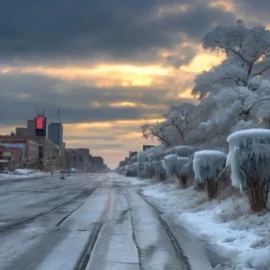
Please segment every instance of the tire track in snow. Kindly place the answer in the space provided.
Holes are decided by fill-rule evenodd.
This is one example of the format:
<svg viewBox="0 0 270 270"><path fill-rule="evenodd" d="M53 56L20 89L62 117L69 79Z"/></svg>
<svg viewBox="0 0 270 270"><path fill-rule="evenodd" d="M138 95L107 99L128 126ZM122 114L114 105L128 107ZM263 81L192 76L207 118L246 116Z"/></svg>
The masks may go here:
<svg viewBox="0 0 270 270"><path fill-rule="evenodd" d="M169 238L177 256L183 263L183 270L191 270L191 267L189 263L188 259L184 254L183 250L182 250L180 245L177 240L170 228L166 222L162 217L163 212L154 205L147 200L139 191L136 191L137 194L150 206L159 214L159 220L160 222L164 228Z"/></svg>
<svg viewBox="0 0 270 270"><path fill-rule="evenodd" d="M124 195L126 199L129 209L127 209L131 212L130 214L132 230L132 238L135 245L138 253L139 267L140 270L144 270L144 268L142 264L142 252L139 246L136 236L134 228L134 220L132 214L132 207L130 205L129 198L128 200L127 193L124 193Z"/></svg>
<svg viewBox="0 0 270 270"><path fill-rule="evenodd" d="M90 196L98 187L100 185L99 181L98 184L96 183L93 184L93 188L92 186L89 190L84 190L74 197L66 201L65 201L54 207L45 211L32 216L18 221L11 224L0 226L0 233L3 232L5 232L14 229L19 226L25 225L29 223L42 216L49 214L53 212L59 208L69 204L70 203L78 199L86 196ZM88 184L84 185L86 186L90 185Z"/></svg>
<svg viewBox="0 0 270 270"><path fill-rule="evenodd" d="M82 253L81 257L79 259L77 264L75 268L77 270L84 270L88 269L88 268L91 258L92 253L95 247L98 240L98 238L108 216L110 210L111 200L111 190L110 190L106 204L105 208L102 213L101 216L100 221L96 223L95 224L94 228L88 240L85 248Z"/></svg>

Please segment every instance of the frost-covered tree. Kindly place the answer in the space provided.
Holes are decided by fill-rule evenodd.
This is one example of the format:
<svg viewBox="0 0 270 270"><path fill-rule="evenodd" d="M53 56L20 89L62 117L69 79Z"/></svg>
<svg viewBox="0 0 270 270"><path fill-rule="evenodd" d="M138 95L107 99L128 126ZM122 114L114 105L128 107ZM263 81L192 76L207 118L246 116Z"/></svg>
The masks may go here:
<svg viewBox="0 0 270 270"><path fill-rule="evenodd" d="M215 51L221 51L226 55L226 59L219 65L197 76L192 93L199 96L200 104L198 107L201 122L199 126L200 132L202 136L202 144L208 142L212 145L218 146L223 150L226 146L226 138L232 131L263 126L270 127L270 106L269 108L270 95L270 32L263 27L258 27L250 29L245 26L242 21L238 21L236 25L227 27L217 27L203 37L203 48ZM207 139L203 142L203 137Z"/></svg>
<svg viewBox="0 0 270 270"><path fill-rule="evenodd" d="M177 145L179 144L183 145L187 144L187 138L189 131L193 129L194 127L194 117L196 109L196 105L191 103L183 103L185 104L171 106L169 110L164 116L166 119L165 123L164 121L164 126L169 130L170 138L173 143L173 145Z"/></svg>
<svg viewBox="0 0 270 270"><path fill-rule="evenodd" d="M269 104L270 100L270 81L260 79L257 86L256 91L252 91L247 87L240 86L220 89L219 93L205 99L202 103L206 104L211 107L211 114L207 120L202 122L199 126L199 129L203 131L207 136L209 141L221 147L226 147L226 137L233 131L235 131L249 128L266 127L270 128L270 108Z"/></svg>
<svg viewBox="0 0 270 270"><path fill-rule="evenodd" d="M170 107L167 113L163 114L165 121L154 124L146 124L140 127L142 131L143 137L148 138L156 137L161 143L167 147L170 147L178 145L188 145L189 141L190 134L197 128L198 124L198 118L196 114L197 105L190 103L183 103L185 104L175 105Z"/></svg>
<svg viewBox="0 0 270 270"><path fill-rule="evenodd" d="M172 146L172 144L170 141L168 131L164 125L163 121L162 123L150 124L145 124L140 127L144 138L147 139L152 138L150 139L157 138L163 145L168 146Z"/></svg>
<svg viewBox="0 0 270 270"><path fill-rule="evenodd" d="M227 58L219 65L213 68L209 71L204 72L195 78L195 86L193 89L192 93L199 96L201 98L218 91L222 88L241 86L248 87L252 91L257 90L252 88L250 80L254 78L261 78L269 77L270 65L270 31L265 29L265 27L257 27L250 29L245 26L242 21L238 21L235 25L227 27L218 26L213 30L205 35L202 41L203 48L218 52L224 52Z"/></svg>

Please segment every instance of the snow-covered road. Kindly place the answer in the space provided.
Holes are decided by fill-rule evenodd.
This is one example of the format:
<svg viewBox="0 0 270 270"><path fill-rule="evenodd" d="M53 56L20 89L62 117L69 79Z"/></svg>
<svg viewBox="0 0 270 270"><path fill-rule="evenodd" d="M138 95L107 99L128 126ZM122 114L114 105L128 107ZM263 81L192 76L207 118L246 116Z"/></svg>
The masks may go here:
<svg viewBox="0 0 270 270"><path fill-rule="evenodd" d="M159 212L145 201L135 190L129 182L119 181L117 175L111 174L90 174L82 175L78 174L61 181L59 175L52 178L45 178L0 185L0 269L7 270L53 270L64 269L123 270L144 269L189 270L190 264L180 248L181 244L162 220Z"/></svg>

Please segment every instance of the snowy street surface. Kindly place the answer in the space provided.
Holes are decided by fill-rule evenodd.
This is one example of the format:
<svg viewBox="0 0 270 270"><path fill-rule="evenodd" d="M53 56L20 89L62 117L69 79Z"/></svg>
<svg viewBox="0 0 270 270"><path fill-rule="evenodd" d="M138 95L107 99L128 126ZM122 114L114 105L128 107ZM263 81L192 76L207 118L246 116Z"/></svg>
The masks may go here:
<svg viewBox="0 0 270 270"><path fill-rule="evenodd" d="M181 231L186 230L190 238L196 237L195 243L200 243L202 247L194 256L194 244L190 253L189 242L187 246L182 236L180 243L184 252L189 259L192 269L198 269L198 263L201 264L198 253L204 251L212 267L216 270L270 270L270 201L267 209L259 213L252 212L245 194L239 192L233 191L231 187L224 188L216 200L209 201L205 192L196 192L193 186L186 189L179 188L178 184L168 181L163 183L159 183L148 180L143 180L132 179L133 184L140 186L141 193L152 203L156 206L171 219L172 223L178 224L183 229L176 231L176 237Z"/></svg>
<svg viewBox="0 0 270 270"><path fill-rule="evenodd" d="M250 214L245 198L232 197L209 202L204 193L197 193L192 187L184 190L171 183L152 183L148 180L139 180L110 173L111 174L74 174L61 181L59 174L49 177L3 182L0 187L0 270L56 270L60 269L93 270L199 270L268 270L268 257L270 253L269 224L270 214Z"/></svg>
<svg viewBox="0 0 270 270"><path fill-rule="evenodd" d="M181 248L182 244L189 248L189 257L192 251L200 263L199 269L212 269L205 259L199 243L194 244L184 232L178 231L177 236L175 233L178 229L176 225L169 225L170 221L162 218L162 214L145 200L137 191L138 187L127 179L115 174L75 174L60 181L60 176L46 177L21 181L6 181L0 187L0 269L7 270L56 270L60 269L127 270L147 269L174 270L182 270L195 269Z"/></svg>

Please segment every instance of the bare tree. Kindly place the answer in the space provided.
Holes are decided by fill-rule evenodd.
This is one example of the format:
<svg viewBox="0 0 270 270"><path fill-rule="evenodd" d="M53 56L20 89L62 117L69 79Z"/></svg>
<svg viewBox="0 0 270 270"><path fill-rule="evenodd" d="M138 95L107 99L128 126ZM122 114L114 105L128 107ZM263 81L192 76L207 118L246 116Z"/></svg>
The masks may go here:
<svg viewBox="0 0 270 270"><path fill-rule="evenodd" d="M140 127L142 132L143 137L147 139L150 138L154 139L153 138L155 137L161 142L167 146L171 146L171 144L168 137L165 126L161 125L163 124L158 123L154 124L145 124Z"/></svg>

